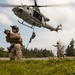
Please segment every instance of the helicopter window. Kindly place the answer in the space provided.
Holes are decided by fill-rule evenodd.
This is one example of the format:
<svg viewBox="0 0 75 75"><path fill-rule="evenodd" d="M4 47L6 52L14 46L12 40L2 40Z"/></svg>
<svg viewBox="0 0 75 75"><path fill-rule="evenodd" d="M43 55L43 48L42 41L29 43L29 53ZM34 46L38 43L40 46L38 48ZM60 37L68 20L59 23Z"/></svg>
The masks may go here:
<svg viewBox="0 0 75 75"><path fill-rule="evenodd" d="M34 11L33 16L39 20L42 21L42 17L38 12Z"/></svg>
<svg viewBox="0 0 75 75"><path fill-rule="evenodd" d="M22 13L24 11L21 9L19 9L18 12Z"/></svg>
<svg viewBox="0 0 75 75"><path fill-rule="evenodd" d="M29 10L29 7L26 8Z"/></svg>
<svg viewBox="0 0 75 75"><path fill-rule="evenodd" d="M31 13L30 14L31 16Z"/></svg>

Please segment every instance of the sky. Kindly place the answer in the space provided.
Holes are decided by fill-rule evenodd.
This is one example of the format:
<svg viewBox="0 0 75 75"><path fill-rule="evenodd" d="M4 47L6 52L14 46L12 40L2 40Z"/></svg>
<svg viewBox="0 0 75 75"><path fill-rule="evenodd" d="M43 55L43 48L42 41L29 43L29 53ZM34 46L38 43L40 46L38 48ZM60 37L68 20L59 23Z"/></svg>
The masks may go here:
<svg viewBox="0 0 75 75"><path fill-rule="evenodd" d="M62 24L62 31L61 29L58 33L54 31L51 32L51 31L45 28L41 28L35 27L35 31L36 35L35 40L34 38L30 44L29 44L28 48L30 49L32 48L45 49L45 48L49 50L52 50L55 55L57 50L53 45L57 44L55 43L60 40L65 47L67 47L72 38L75 40L75 0L37 0L38 5L44 5L57 4L70 3L72 4L70 4L66 7L48 7L40 8L41 13L42 13L51 20L47 23L50 25L54 27L57 27L57 25ZM19 31L23 40L23 45L27 46L28 43L30 38L33 31L33 30L22 25L17 22L17 20L23 21L15 15L14 14L12 10L12 8L4 8L0 7L0 47L4 47L5 49L10 46L10 44L6 42L5 37L4 31L5 29L9 29L11 30L10 26L13 25L17 25L19 27L20 31ZM0 3L13 4L17 4L15 5L20 4L27 5L34 4L33 0L0 0Z"/></svg>

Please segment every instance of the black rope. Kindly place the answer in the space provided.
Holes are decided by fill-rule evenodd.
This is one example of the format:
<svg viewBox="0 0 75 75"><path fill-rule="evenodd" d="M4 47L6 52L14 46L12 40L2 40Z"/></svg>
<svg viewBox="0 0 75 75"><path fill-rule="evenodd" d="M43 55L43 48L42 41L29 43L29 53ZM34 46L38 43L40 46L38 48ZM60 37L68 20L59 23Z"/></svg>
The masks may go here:
<svg viewBox="0 0 75 75"><path fill-rule="evenodd" d="M34 39L36 35L34 31L34 30L33 28L32 36L30 38L26 48L27 49L29 45L30 42L31 44L32 39Z"/></svg>
<svg viewBox="0 0 75 75"><path fill-rule="evenodd" d="M26 47L26 49L28 49L29 43L29 41Z"/></svg>

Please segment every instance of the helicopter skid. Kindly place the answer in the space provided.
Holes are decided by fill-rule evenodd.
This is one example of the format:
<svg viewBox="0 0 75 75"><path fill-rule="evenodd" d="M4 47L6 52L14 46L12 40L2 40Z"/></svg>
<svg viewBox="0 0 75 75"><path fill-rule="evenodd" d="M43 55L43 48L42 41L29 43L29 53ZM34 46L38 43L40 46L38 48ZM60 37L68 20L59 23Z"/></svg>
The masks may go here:
<svg viewBox="0 0 75 75"><path fill-rule="evenodd" d="M18 20L19 23L23 25L32 29L34 29L33 26L29 26L25 24L24 25L24 21L22 22L21 22Z"/></svg>

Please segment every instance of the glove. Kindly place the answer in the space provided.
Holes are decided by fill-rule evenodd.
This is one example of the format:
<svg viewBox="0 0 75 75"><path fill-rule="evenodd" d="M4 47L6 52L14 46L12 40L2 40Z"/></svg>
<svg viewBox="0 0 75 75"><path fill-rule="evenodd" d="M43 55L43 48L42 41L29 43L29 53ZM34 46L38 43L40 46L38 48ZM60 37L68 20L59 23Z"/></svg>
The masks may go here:
<svg viewBox="0 0 75 75"><path fill-rule="evenodd" d="M6 29L5 29L4 33L7 35L11 34L10 33L10 30Z"/></svg>

